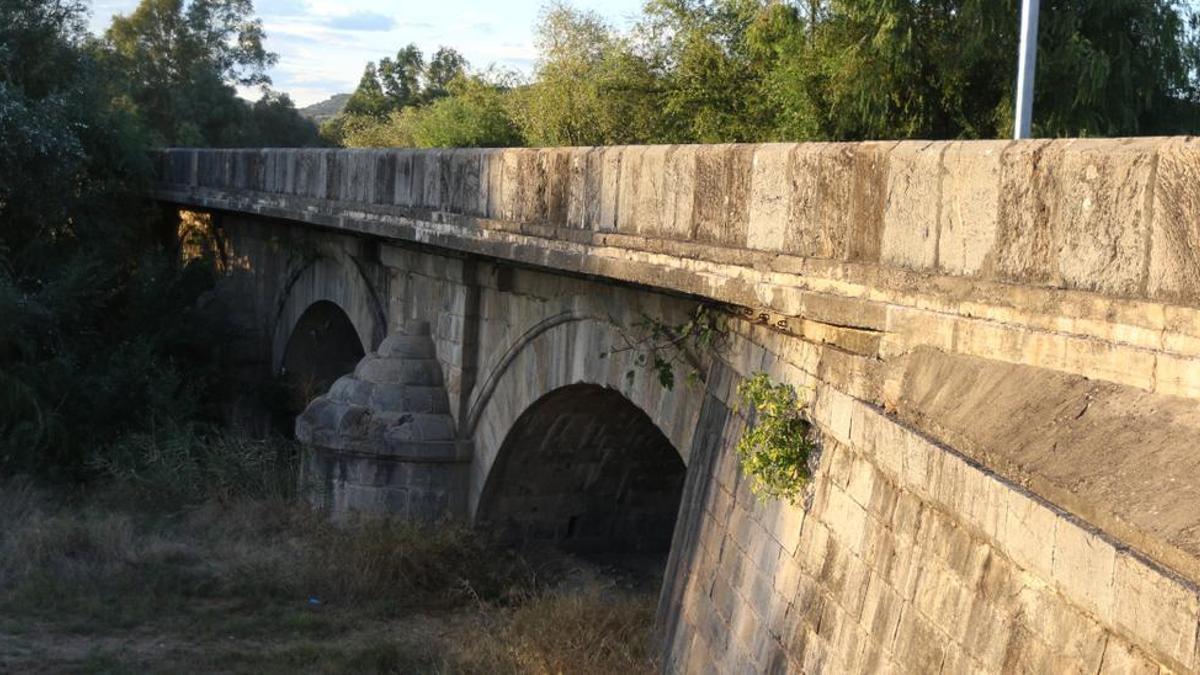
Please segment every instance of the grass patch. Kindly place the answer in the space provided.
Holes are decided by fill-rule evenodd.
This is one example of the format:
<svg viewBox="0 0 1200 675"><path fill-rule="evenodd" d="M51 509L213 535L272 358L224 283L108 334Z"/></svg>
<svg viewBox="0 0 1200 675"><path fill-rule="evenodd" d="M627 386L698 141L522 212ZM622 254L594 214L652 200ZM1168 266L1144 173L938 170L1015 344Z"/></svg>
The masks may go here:
<svg viewBox="0 0 1200 675"><path fill-rule="evenodd" d="M539 551L529 555L496 545L475 530L452 524L423 529L388 520L363 518L336 526L293 496L255 490L188 497L175 510L150 494L114 489L68 498L17 479L0 484L0 672L38 672L453 673L633 673L654 671L648 639L653 616L654 595L630 593L594 574L580 583L577 561Z"/></svg>

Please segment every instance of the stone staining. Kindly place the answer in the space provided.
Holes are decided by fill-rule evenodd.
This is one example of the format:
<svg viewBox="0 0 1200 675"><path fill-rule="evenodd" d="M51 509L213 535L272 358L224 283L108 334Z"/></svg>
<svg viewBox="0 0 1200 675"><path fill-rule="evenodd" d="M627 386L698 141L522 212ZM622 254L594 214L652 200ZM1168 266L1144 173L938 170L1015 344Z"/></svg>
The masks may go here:
<svg viewBox="0 0 1200 675"><path fill-rule="evenodd" d="M305 480L315 489L313 498L329 509L333 517L342 518L353 512L394 515L418 522L432 522L451 515L461 515L469 453L460 450L439 363L435 357L435 348L427 322L409 322L400 333L387 337L377 351L362 358L352 374L339 378L325 395L316 398L296 420L296 436L306 447Z"/></svg>

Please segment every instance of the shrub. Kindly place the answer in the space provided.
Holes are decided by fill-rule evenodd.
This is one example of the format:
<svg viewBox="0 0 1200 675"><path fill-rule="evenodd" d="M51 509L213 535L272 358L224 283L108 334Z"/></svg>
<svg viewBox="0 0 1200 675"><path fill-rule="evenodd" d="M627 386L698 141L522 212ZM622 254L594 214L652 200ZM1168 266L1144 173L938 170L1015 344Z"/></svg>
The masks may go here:
<svg viewBox="0 0 1200 675"><path fill-rule="evenodd" d="M810 425L803 416L795 389L790 385L772 382L766 373L760 372L738 384L737 390L740 406L749 407L753 412L753 420L739 440L736 448L744 473L752 479L751 487L754 493L784 498L794 502L811 476L809 461L815 447L809 436Z"/></svg>

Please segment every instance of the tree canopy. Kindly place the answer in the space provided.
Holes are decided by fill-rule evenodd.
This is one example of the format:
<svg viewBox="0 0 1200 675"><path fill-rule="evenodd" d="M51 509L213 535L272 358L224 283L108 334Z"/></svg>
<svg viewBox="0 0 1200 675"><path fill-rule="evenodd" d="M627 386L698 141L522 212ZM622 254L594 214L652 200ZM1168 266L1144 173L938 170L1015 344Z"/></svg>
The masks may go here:
<svg viewBox="0 0 1200 675"><path fill-rule="evenodd" d="M529 81L496 88L521 141L535 146L673 142L727 142L925 138L929 139L1006 137L1011 134L1019 15L1019 0L805 0L793 3L770 0L649 0L632 29L620 32L594 13L555 3L544 9L535 31L539 59ZM1178 0L1042 0L1033 130L1041 136L1106 136L1196 132L1200 127L1200 21L1195 3ZM398 110L429 105L429 100L413 93L420 74L412 74L405 95L396 97L375 122L342 120L360 131L341 140L348 143L420 143L414 135L367 131L373 127L408 123L412 115L389 115ZM364 98L375 88L364 80Z"/></svg>
<svg viewBox="0 0 1200 675"><path fill-rule="evenodd" d="M0 0L0 318L0 474L19 470L63 478L86 476L92 461L122 437L161 425L213 418L211 352L218 343L195 313L196 300L211 283L211 266L180 264L173 223L143 198L150 177L149 148L162 143L261 143L296 145L314 141L315 132L284 95L268 92L254 105L237 98L233 85L266 84L265 68L273 59L262 47L262 31L247 1L207 0L146 0L128 17L119 18L102 41L85 32L86 6L77 0Z"/></svg>
<svg viewBox="0 0 1200 675"><path fill-rule="evenodd" d="M255 145L276 139L300 145L316 143L316 130L296 113L290 99L267 89L271 81L265 71L277 62L277 55L265 49L262 21L255 16L251 0L143 0L130 15L115 17L98 50L120 75L118 81L127 100L161 144L220 146ZM236 86L261 86L263 99L253 106L238 98ZM289 130L260 138L262 130L281 122Z"/></svg>

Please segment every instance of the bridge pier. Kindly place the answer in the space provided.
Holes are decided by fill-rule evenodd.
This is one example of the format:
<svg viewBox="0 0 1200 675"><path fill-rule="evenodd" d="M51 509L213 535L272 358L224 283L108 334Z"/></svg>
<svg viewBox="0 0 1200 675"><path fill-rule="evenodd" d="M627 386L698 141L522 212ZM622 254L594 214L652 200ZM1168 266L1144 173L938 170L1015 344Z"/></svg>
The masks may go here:
<svg viewBox="0 0 1200 675"><path fill-rule="evenodd" d="M305 487L337 519L355 512L392 515L418 522L433 522L447 517L464 517L468 463L471 455L469 445L458 439L428 322L410 321L357 364L353 372L336 380L328 392L314 399L296 419L295 434L305 447Z"/></svg>

